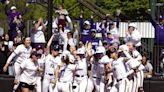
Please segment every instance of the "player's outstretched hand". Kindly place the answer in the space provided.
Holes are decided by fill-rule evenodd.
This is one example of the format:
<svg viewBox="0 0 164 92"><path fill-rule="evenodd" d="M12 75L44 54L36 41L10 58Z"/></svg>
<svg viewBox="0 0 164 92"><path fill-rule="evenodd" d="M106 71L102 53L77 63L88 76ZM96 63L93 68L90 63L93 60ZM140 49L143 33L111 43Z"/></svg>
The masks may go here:
<svg viewBox="0 0 164 92"><path fill-rule="evenodd" d="M3 68L3 72L6 72L7 71L7 67L9 66L5 65Z"/></svg>

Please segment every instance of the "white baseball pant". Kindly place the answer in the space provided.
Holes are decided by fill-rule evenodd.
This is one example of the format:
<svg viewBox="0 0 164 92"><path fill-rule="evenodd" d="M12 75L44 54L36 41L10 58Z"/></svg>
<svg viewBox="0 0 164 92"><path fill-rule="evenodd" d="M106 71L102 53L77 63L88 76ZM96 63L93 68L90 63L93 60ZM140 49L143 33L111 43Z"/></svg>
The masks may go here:
<svg viewBox="0 0 164 92"><path fill-rule="evenodd" d="M112 77L108 80L106 86L105 84L106 88L105 86L105 92L118 92L117 88L116 87L117 82L115 78L112 76L110 76Z"/></svg>
<svg viewBox="0 0 164 92"><path fill-rule="evenodd" d="M94 86L92 81L89 77L88 80L88 82L87 87L85 92L93 92L94 88ZM79 85L77 83L73 83L73 87L71 88L73 88L73 92L79 92Z"/></svg>
<svg viewBox="0 0 164 92"><path fill-rule="evenodd" d="M118 92L128 92L127 85L128 85L128 81L127 78L123 78L123 79L118 81L116 85L116 86L118 90Z"/></svg>
<svg viewBox="0 0 164 92"><path fill-rule="evenodd" d="M21 64L17 62L15 62L14 65L14 71L15 79L19 80L19 79L21 72L21 67L20 66Z"/></svg>
<svg viewBox="0 0 164 92"><path fill-rule="evenodd" d="M54 79L54 75L51 75L45 74L42 84L43 85L42 90L44 92L52 92L54 88L55 87L51 85L52 83L50 82Z"/></svg>
<svg viewBox="0 0 164 92"><path fill-rule="evenodd" d="M104 92L105 90L105 79L104 78L106 77L102 76L100 77L102 78L95 77L91 78L93 79L93 82L95 89L96 92Z"/></svg>
<svg viewBox="0 0 164 92"><path fill-rule="evenodd" d="M138 86L137 83L138 85L137 80L137 76L135 75L133 80L132 91L133 92L138 92Z"/></svg>
<svg viewBox="0 0 164 92"><path fill-rule="evenodd" d="M99 92L100 88L100 78L96 77L94 77L92 78L95 90L95 92Z"/></svg>
<svg viewBox="0 0 164 92"><path fill-rule="evenodd" d="M102 75L100 81L100 89L99 87L100 92L104 92L105 90L105 76Z"/></svg>
<svg viewBox="0 0 164 92"><path fill-rule="evenodd" d="M36 82L36 89L35 87L36 91L37 92L42 92L41 89L42 91L42 86L41 77L38 76Z"/></svg>
<svg viewBox="0 0 164 92"><path fill-rule="evenodd" d="M58 82L57 81L56 86L53 92L73 92L72 89L72 83L70 82Z"/></svg>
<svg viewBox="0 0 164 92"><path fill-rule="evenodd" d="M20 66L21 64L17 62L15 62L14 65L14 70L15 80L18 80L18 82L21 74L21 70L22 71ZM20 83L16 84L15 84L13 88L13 90L16 90L18 88L19 84Z"/></svg>
<svg viewBox="0 0 164 92"><path fill-rule="evenodd" d="M89 79L88 77L88 81L87 88L86 92L93 92L94 86L93 82L90 77Z"/></svg>
<svg viewBox="0 0 164 92"><path fill-rule="evenodd" d="M87 76L79 77L81 76L77 77L75 76L74 82L76 82L74 83L79 85L77 85L78 87L77 86L74 90L73 88L74 92L86 92L88 83L88 79Z"/></svg>
<svg viewBox="0 0 164 92"><path fill-rule="evenodd" d="M127 87L128 87L128 92L134 92L132 91L133 87L133 79L130 79Z"/></svg>
<svg viewBox="0 0 164 92"><path fill-rule="evenodd" d="M143 87L144 75L143 71L142 70L138 72L137 75L137 79L138 87Z"/></svg>

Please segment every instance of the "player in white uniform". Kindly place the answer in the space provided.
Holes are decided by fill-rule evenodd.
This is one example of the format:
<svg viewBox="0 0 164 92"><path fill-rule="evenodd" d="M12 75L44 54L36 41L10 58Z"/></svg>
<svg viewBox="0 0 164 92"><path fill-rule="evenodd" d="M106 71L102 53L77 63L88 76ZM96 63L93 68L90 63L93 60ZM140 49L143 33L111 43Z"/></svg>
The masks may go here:
<svg viewBox="0 0 164 92"><path fill-rule="evenodd" d="M37 79L35 89L36 87L36 92L42 92L42 79L44 71L43 73L45 65L44 57L43 59L44 54L41 54L41 53L37 51L38 55L38 66L40 70L43 70L37 73Z"/></svg>
<svg viewBox="0 0 164 92"><path fill-rule="evenodd" d="M15 80L14 83L17 85L14 85L14 90L16 90L18 86L19 82L19 78L21 71L20 65L22 62L24 60L30 57L30 56L32 49L30 45L31 43L31 41L29 37L26 37L24 40L24 44L22 44L18 46L17 47L14 51L9 57L7 60L7 61L4 67L3 66L3 71L6 72L9 65L12 60L15 62L14 65Z"/></svg>
<svg viewBox="0 0 164 92"><path fill-rule="evenodd" d="M129 49L127 45L123 45L119 46L119 51L118 49L119 54L123 54L121 55L127 58L132 60L129 60L125 63L127 71L128 72L127 77L129 80L128 86L127 84L128 90L129 92L133 92L133 88L134 89L137 87L133 85L136 85L136 79L134 77L134 69L137 67L136 62L135 62L130 58L132 58L130 54L129 53Z"/></svg>
<svg viewBox="0 0 164 92"><path fill-rule="evenodd" d="M116 89L117 81L116 76L115 78L112 71L111 73L111 65L113 61L114 63L114 59L112 62L105 65L106 71L105 69L106 73L106 80L105 84L106 82L105 87L105 91L108 92L117 92L117 87ZM111 53L116 52L116 49L112 47L112 49L109 49L107 54L110 59L113 59L111 57Z"/></svg>
<svg viewBox="0 0 164 92"><path fill-rule="evenodd" d="M114 77L112 72L111 71L111 64L109 63L110 64L106 64L105 68L106 66L106 78L105 82L106 80L105 85L105 92L117 92L116 84L117 84L116 78ZM113 61L112 60L112 62L113 62Z"/></svg>
<svg viewBox="0 0 164 92"><path fill-rule="evenodd" d="M56 86L54 92L72 92L72 86L73 78L73 74L75 71L80 69L79 65L80 67L79 63L75 64L73 64L70 60L69 56L66 54L65 53L62 57L62 61L61 64L58 65L56 69L55 76L55 80ZM77 58L77 60L75 62L77 61L77 63L80 59L81 58Z"/></svg>
<svg viewBox="0 0 164 92"><path fill-rule="evenodd" d="M127 76L127 72L125 64L125 58L123 57L119 57L117 53L118 52L113 52L111 53L111 57L113 60L111 66L112 67L111 70L113 72L113 76L116 78L117 82L116 86L117 90L117 92L128 92L127 87L128 81Z"/></svg>
<svg viewBox="0 0 164 92"><path fill-rule="evenodd" d="M91 73L92 67L92 62L93 60L92 59L94 58L94 54L95 52L92 48L92 44L93 43L89 42L85 45L85 48L84 46L80 47L82 49L86 51L86 54L85 54L87 62L87 69L88 77L87 84L87 88L86 92L93 92L94 88L94 85L92 79L92 71Z"/></svg>
<svg viewBox="0 0 164 92"><path fill-rule="evenodd" d="M87 88L88 81L87 70L87 62L85 56L85 50L83 48L79 48L77 51L77 56L75 57L80 58L78 62L77 62L80 66L78 68L82 69L80 70L75 71L74 82L74 84L78 84L76 86L76 87L73 85L75 88L73 91L76 92L86 92Z"/></svg>
<svg viewBox="0 0 164 92"><path fill-rule="evenodd" d="M31 92L33 91L36 84L37 76L37 72L38 72L41 70L37 67L39 67L38 62L37 53L36 51L32 53L29 59L27 59L23 60L23 61L20 65L20 67L22 71L21 75L20 76L20 82L21 92Z"/></svg>
<svg viewBox="0 0 164 92"><path fill-rule="evenodd" d="M104 92L105 90L105 64L107 64L111 62L112 60L113 59L108 59L110 58L106 55L105 54L105 48L101 46L99 47L97 47L96 52L96 59L98 59L93 61L95 61L92 66L92 77L96 92Z"/></svg>
<svg viewBox="0 0 164 92"><path fill-rule="evenodd" d="M52 92L54 88L53 89L54 85L53 86L54 79L54 75L55 77L54 72L59 62L61 62L61 57L59 55L59 46L57 45L53 45L55 46L52 46L51 54L47 55L45 63L44 80L43 78L43 87L42 91L45 92Z"/></svg>
<svg viewBox="0 0 164 92"><path fill-rule="evenodd" d="M143 74L143 70L144 68L140 61L141 61L142 57L138 51L134 48L134 44L132 42L128 42L130 43L127 43L128 48L127 48L128 50L127 51L125 50L123 51L126 57L130 59L126 64L128 69L131 74L133 73L133 75L131 76L129 76L129 82L130 80L129 84L130 82L129 86L129 90L131 90L133 92L138 92L138 90L144 90L142 89L143 83L143 78L144 80Z"/></svg>
<svg viewBox="0 0 164 92"><path fill-rule="evenodd" d="M143 91L143 85L144 75L143 71L144 67L141 62L142 58L141 54L136 50L133 43L131 42L130 42L127 44L129 49L129 53L133 59L137 60L140 64L137 69L136 76L137 76L136 81L136 86L137 84L136 88L136 91L135 92L139 91Z"/></svg>

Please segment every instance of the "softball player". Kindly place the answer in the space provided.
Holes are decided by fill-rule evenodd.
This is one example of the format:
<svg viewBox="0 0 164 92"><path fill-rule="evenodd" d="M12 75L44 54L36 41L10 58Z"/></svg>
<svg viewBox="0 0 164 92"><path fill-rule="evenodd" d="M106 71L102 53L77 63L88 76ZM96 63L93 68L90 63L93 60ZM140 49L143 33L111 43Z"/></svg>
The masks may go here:
<svg viewBox="0 0 164 92"><path fill-rule="evenodd" d="M126 67L124 63L125 63L125 59L123 57L119 57L117 53L118 52L112 52L111 55L111 59L112 57L113 61L111 65L112 65L112 69L111 69L113 73L113 76L116 78L117 82L116 87L118 91L116 92L128 92L127 87L128 84L127 73Z"/></svg>
<svg viewBox="0 0 164 92"><path fill-rule="evenodd" d="M100 80L101 76L100 75L99 67L98 58L97 60L96 55L93 59L93 56L90 61L92 65L91 72L91 76L90 74L91 78L92 82L93 80L94 89L95 87L95 92L99 92L100 88Z"/></svg>
<svg viewBox="0 0 164 92"><path fill-rule="evenodd" d="M37 77L36 86L36 92L43 92L41 91L42 89L42 80L44 68L45 62L43 58L40 57L44 55L40 54L39 53L38 60L38 66L41 71L42 69L42 71L37 73Z"/></svg>
<svg viewBox="0 0 164 92"><path fill-rule="evenodd" d="M77 51L77 56L76 57L81 59L77 62L80 66L78 68L82 69L80 70L75 71L74 84L77 84L76 89L75 87L74 92L86 92L87 88L88 81L87 70L87 62L85 56L85 50L83 48L79 48Z"/></svg>
<svg viewBox="0 0 164 92"><path fill-rule="evenodd" d="M71 46L67 49L69 50L65 50L64 49L63 54L67 54L68 55L71 62L74 62L75 61L75 57L74 57L76 53L75 54L76 50L76 47L75 46Z"/></svg>
<svg viewBox="0 0 164 92"><path fill-rule="evenodd" d="M134 69L137 69L138 65L139 67L139 62L137 60L133 59L131 55L129 53L129 49L127 45L122 45L119 47L119 51L122 55L123 53L123 57L125 54L126 58L130 59L125 63L127 71L127 76L129 80L128 87L128 91L132 92L136 92L135 91L137 87L136 82L136 76L134 72L135 72Z"/></svg>
<svg viewBox="0 0 164 92"><path fill-rule="evenodd" d="M20 76L20 82L21 92L31 92L33 91L36 84L37 76L37 72L38 72L41 70L37 67L39 67L38 62L37 53L36 51L32 53L29 59L27 59L23 60L23 61L20 65L20 67L22 71L21 75Z"/></svg>
<svg viewBox="0 0 164 92"><path fill-rule="evenodd" d="M61 62L61 57L59 55L59 46L57 45L55 45L52 47L51 54L47 55L45 63L44 80L43 78L43 87L42 91L45 92L49 92L47 91L52 92L54 88L52 87L55 85L52 84L54 80L54 72L56 68L57 65L59 65L57 64Z"/></svg>
<svg viewBox="0 0 164 92"><path fill-rule="evenodd" d="M35 88L36 90L36 92L41 92L42 88L42 78L44 73L43 73L45 65L46 54L44 52L44 47L40 45L39 44L37 48L36 46L36 50L38 54L38 60L39 68L43 70L42 72L38 72L37 75L37 79Z"/></svg>
<svg viewBox="0 0 164 92"><path fill-rule="evenodd" d="M140 53L134 48L134 44L131 42L130 41L127 45L129 50L129 54L132 56L130 57L138 61L139 64L136 70L137 70L136 75L135 77L134 75L134 79L137 79L135 80L137 81L132 83L136 86L133 86L133 92L136 92L141 89L142 91L144 77L143 72L144 67L141 63L142 57Z"/></svg>
<svg viewBox="0 0 164 92"><path fill-rule="evenodd" d="M94 57L94 53L96 52L92 49L92 44L93 43L90 42L86 43L85 47L82 47L80 48L86 51L86 55L84 56L86 56L87 64L87 69L88 77L87 84L87 88L86 92L92 92L94 89L94 85L92 79L92 65Z"/></svg>
<svg viewBox="0 0 164 92"><path fill-rule="evenodd" d="M56 86L54 92L72 92L72 87L73 77L73 73L76 71L74 70L79 70L83 69L79 67L81 66L77 63L78 64L73 64L70 60L68 55L63 55L61 59L61 64L58 65L56 69L55 76L55 80ZM81 61L80 60L79 56L76 61L79 62L77 61Z"/></svg>
<svg viewBox="0 0 164 92"><path fill-rule="evenodd" d="M16 90L19 84L19 78L21 71L20 65L22 62L24 60L29 58L32 50L31 45L30 47L31 42L30 37L26 37L24 40L24 44L22 44L18 46L17 47L14 51L9 57L7 60L7 61L4 67L3 66L3 71L6 72L9 65L12 60L15 62L14 65L15 80L14 83L17 85L14 85L14 90Z"/></svg>
<svg viewBox="0 0 164 92"><path fill-rule="evenodd" d="M106 66L106 81L105 88L105 92L117 92L116 84L117 84L116 78L114 77L112 72L111 71L111 64L109 63L110 64L106 64L105 68ZM113 62L113 61L112 60L112 62Z"/></svg>
<svg viewBox="0 0 164 92"><path fill-rule="evenodd" d="M105 48L101 46L99 47L97 47L96 51L95 60L94 61L96 62L93 63L92 72L92 77L93 81L96 91L97 92L104 92L105 90L105 64L107 64L111 62L112 60L113 59L108 59L110 58L106 55L105 54Z"/></svg>
<svg viewBox="0 0 164 92"><path fill-rule="evenodd" d="M128 90L132 92L137 92L137 87L138 89L137 84L137 77L135 71L136 69L137 71L137 69L140 64L138 61L132 58L126 62L126 66L128 70L129 74L128 76L129 80L129 86L128 84L129 89Z"/></svg>

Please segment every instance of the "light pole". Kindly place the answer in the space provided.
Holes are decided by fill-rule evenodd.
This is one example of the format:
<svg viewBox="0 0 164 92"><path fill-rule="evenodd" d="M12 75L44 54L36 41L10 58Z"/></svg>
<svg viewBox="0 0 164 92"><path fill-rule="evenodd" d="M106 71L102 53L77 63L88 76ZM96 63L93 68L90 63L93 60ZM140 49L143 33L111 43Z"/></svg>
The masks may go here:
<svg viewBox="0 0 164 92"><path fill-rule="evenodd" d="M156 5L156 0L150 0L151 13L151 15L154 19L155 17L155 12L156 8L155 3Z"/></svg>
<svg viewBox="0 0 164 92"><path fill-rule="evenodd" d="M48 0L48 39L51 37L52 33L52 26L53 18L52 20L53 12L53 0Z"/></svg>

